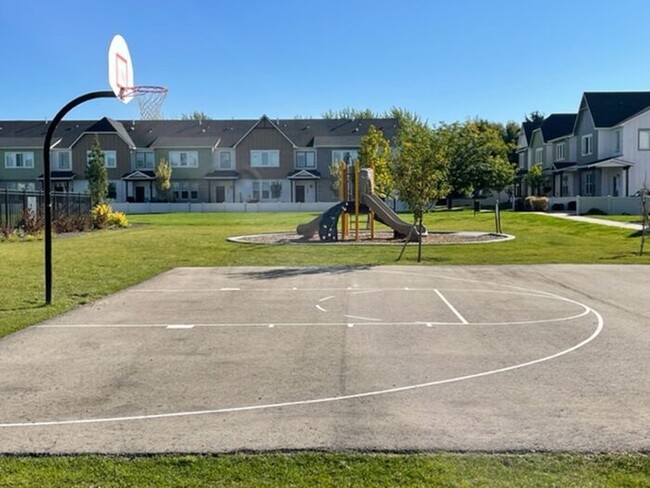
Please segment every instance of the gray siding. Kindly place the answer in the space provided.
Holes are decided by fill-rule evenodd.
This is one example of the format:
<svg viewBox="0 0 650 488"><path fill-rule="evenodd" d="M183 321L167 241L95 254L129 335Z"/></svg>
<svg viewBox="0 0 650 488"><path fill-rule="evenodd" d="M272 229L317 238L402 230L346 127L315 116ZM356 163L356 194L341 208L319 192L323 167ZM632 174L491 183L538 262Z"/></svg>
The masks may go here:
<svg viewBox="0 0 650 488"><path fill-rule="evenodd" d="M579 112L577 121L575 134L577 147L576 160L579 165L589 164L598 160L598 134L594 127L591 115L587 109L584 109ZM582 137L589 134L592 134L592 155L582 156Z"/></svg>

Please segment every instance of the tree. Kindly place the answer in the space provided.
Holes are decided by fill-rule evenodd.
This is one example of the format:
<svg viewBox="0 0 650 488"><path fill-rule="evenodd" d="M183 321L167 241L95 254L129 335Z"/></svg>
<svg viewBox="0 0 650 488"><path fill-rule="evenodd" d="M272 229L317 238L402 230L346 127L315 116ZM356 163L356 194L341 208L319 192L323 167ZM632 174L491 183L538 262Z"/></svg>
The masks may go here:
<svg viewBox="0 0 650 488"><path fill-rule="evenodd" d="M107 171L105 165L105 158L98 138L95 134L91 147L90 155L86 167L85 176L88 181L88 185L92 206L105 202L108 192L108 180Z"/></svg>
<svg viewBox="0 0 650 488"><path fill-rule="evenodd" d="M494 189L496 184L500 187L504 176L512 172L508 159L508 149L504 141L501 124L492 123L485 120L476 119L464 123L442 124L436 129L440 136L446 159L449 163L449 181L453 194L460 196L470 193L477 195L483 190ZM448 206L451 207L452 200L451 195L448 199Z"/></svg>
<svg viewBox="0 0 650 488"><path fill-rule="evenodd" d="M398 191L400 199L408 205L413 214L414 222L418 229L423 229L423 215L435 204L438 199L446 196L450 188L447 182L447 171L448 167L439 135L420 121L406 121L399 127L396 140L396 149L393 161L393 169L396 187ZM418 262L421 261L421 235L419 235L418 244Z"/></svg>
<svg viewBox="0 0 650 488"><path fill-rule="evenodd" d="M346 107L346 108L338 110L334 110L330 109L322 114L322 119L370 119L379 117L372 110L368 108L364 109L355 109L350 107Z"/></svg>
<svg viewBox="0 0 650 488"><path fill-rule="evenodd" d="M521 129L521 125L513 121L509 121L502 129L502 137L507 148L508 153L508 160L513 164L518 164L518 159L517 150L519 137Z"/></svg>
<svg viewBox="0 0 650 488"><path fill-rule="evenodd" d="M210 119L210 118L206 113L202 111L194 110L192 113L188 114L185 113L181 114L181 120L194 120L201 121Z"/></svg>
<svg viewBox="0 0 650 488"><path fill-rule="evenodd" d="M394 191L394 181L390 166L391 160L391 152L389 142L383 135L383 131L376 129L372 124L366 135L361 138L359 153L360 166L366 168L374 167L374 177L375 193L382 198L388 197Z"/></svg>
<svg viewBox="0 0 650 488"><path fill-rule="evenodd" d="M540 124L543 122L544 118L544 114L536 110L525 116L525 122Z"/></svg>
<svg viewBox="0 0 650 488"><path fill-rule="evenodd" d="M158 164L155 169L156 187L160 195L159 199L166 201L168 200L168 193L171 187L171 183L172 169L170 164L165 158L161 158Z"/></svg>
<svg viewBox="0 0 650 488"><path fill-rule="evenodd" d="M530 169L524 178L524 182L529 186L530 186L532 191L539 195L540 188L544 183L545 178L542 173L542 164L534 164Z"/></svg>

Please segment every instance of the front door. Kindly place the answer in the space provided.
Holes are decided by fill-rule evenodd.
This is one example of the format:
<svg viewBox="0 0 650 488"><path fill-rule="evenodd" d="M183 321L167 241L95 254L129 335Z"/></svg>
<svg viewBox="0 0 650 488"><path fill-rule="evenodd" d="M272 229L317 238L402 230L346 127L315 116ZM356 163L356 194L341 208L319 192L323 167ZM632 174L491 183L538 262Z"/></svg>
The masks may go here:
<svg viewBox="0 0 650 488"><path fill-rule="evenodd" d="M143 203L145 200L145 188L142 186L136 186L135 189L135 199L136 203Z"/></svg>
<svg viewBox="0 0 650 488"><path fill-rule="evenodd" d="M617 175L613 177L612 184L612 196L616 196L615 197L619 196L619 175Z"/></svg>
<svg viewBox="0 0 650 488"><path fill-rule="evenodd" d="M305 187L302 185L296 185L295 189L296 191L296 196L295 201L301 203L305 202Z"/></svg>
<svg viewBox="0 0 650 488"><path fill-rule="evenodd" d="M216 203L224 203L225 201L225 186L216 186L215 190L216 194L216 198L215 199Z"/></svg>

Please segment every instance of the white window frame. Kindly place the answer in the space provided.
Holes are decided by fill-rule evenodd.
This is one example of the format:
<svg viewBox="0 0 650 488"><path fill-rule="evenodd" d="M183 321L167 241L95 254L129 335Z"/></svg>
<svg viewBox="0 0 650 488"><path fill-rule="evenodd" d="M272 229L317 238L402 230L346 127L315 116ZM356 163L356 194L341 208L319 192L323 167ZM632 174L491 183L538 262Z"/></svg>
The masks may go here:
<svg viewBox="0 0 650 488"><path fill-rule="evenodd" d="M135 156L135 169L155 169L155 153L152 151L136 151ZM144 165L141 165L138 159L141 155L143 158Z"/></svg>
<svg viewBox="0 0 650 488"><path fill-rule="evenodd" d="M233 151L227 150L219 151L217 165L218 169L223 170L230 170L234 169L234 156ZM228 158L227 164L225 164L224 157L227 154Z"/></svg>
<svg viewBox="0 0 650 488"><path fill-rule="evenodd" d="M542 148L536 148L535 151L534 160L535 164L543 164L543 155L544 149Z"/></svg>
<svg viewBox="0 0 650 488"><path fill-rule="evenodd" d="M556 146L556 151L555 157L556 155L556 161L561 161L565 160L565 144L563 141L562 143L558 143Z"/></svg>
<svg viewBox="0 0 650 488"><path fill-rule="evenodd" d="M622 133L621 129L616 129L613 134L614 138L614 153L617 154L621 154L622 150Z"/></svg>
<svg viewBox="0 0 650 488"><path fill-rule="evenodd" d="M280 167L280 159L279 150L250 150L250 166L255 168L259 168Z"/></svg>
<svg viewBox="0 0 650 488"><path fill-rule="evenodd" d="M197 182L185 181L175 181L171 180L171 190L173 195L176 200L181 201L199 201L199 185Z"/></svg>
<svg viewBox="0 0 650 488"><path fill-rule="evenodd" d="M102 150L103 155L104 159L104 165L107 169L110 168L117 168L117 154L115 150ZM90 160L91 155L93 150L87 150L87 160L86 158L87 164Z"/></svg>
<svg viewBox="0 0 650 488"><path fill-rule="evenodd" d="M639 129L638 132L638 150L641 151L646 151L650 150L650 129ZM645 137L642 145L642 135L645 135Z"/></svg>
<svg viewBox="0 0 650 488"><path fill-rule="evenodd" d="M30 151L13 151L11 152L5 152L5 169L34 169L34 152Z"/></svg>
<svg viewBox="0 0 650 488"><path fill-rule="evenodd" d="M593 154L593 134L588 134L581 137L581 155L584 156L588 156Z"/></svg>
<svg viewBox="0 0 650 488"><path fill-rule="evenodd" d="M279 183L281 186L281 182L277 180L253 180L251 188L251 196L254 201L263 202L267 201L271 201L277 198L273 196L271 188L274 184Z"/></svg>
<svg viewBox="0 0 650 488"><path fill-rule="evenodd" d="M316 158L316 152L311 150L299 150L295 152L295 169L315 169L317 165ZM298 160L303 158L302 165ZM309 161L310 157L312 160L311 164Z"/></svg>
<svg viewBox="0 0 650 488"><path fill-rule="evenodd" d="M53 170L64 171L72 171L72 155L70 151L64 150L55 150L50 152L52 165ZM67 165L62 165L61 163L64 155L67 156Z"/></svg>
<svg viewBox="0 0 650 488"><path fill-rule="evenodd" d="M198 168L198 151L169 151L169 156L170 166L173 168Z"/></svg>

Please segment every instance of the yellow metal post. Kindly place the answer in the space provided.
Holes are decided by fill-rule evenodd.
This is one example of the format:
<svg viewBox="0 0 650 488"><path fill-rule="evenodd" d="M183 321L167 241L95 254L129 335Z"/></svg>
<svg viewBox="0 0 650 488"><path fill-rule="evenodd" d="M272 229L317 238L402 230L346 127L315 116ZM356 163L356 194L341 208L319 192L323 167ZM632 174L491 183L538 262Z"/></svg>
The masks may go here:
<svg viewBox="0 0 650 488"><path fill-rule="evenodd" d="M374 240L374 233L375 229L374 218L374 210L370 209L369 215L370 219L370 228L371 240ZM371 173L374 180L374 160L371 160L371 169L372 173ZM373 185L370 185L370 188L372 192Z"/></svg>
<svg viewBox="0 0 650 488"><path fill-rule="evenodd" d="M355 203L355 240L359 240L359 214L360 185L360 166L358 158L354 164L354 181Z"/></svg>

